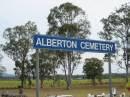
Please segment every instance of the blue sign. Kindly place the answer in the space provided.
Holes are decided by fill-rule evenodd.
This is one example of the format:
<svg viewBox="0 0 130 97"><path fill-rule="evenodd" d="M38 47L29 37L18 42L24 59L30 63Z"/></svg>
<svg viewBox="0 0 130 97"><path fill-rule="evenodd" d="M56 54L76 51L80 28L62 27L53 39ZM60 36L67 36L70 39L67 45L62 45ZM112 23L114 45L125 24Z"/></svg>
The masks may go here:
<svg viewBox="0 0 130 97"><path fill-rule="evenodd" d="M59 50L63 50L78 51L91 52L106 53L115 53L116 49L115 51L115 44L114 42L102 41L93 40L77 39L68 38L60 37L56 37L41 35L34 35L33 38L33 48L37 49L40 48L45 48Z"/></svg>

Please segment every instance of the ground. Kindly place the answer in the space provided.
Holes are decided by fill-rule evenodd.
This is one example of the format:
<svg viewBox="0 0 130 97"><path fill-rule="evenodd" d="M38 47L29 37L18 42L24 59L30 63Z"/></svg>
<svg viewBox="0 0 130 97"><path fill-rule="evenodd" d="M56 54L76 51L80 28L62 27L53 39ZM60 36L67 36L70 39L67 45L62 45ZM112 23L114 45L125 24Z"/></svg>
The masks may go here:
<svg viewBox="0 0 130 97"><path fill-rule="evenodd" d="M58 95L62 94L67 95L73 95L73 97L87 97L87 96L89 93L94 94L98 94L105 93L105 94L109 93L109 91L108 82L104 80L102 84L97 84L95 87L91 85L88 81L84 81L75 80L72 84L72 88L70 90L66 90L66 88L65 88L63 83L60 83L60 87L55 87L55 88L48 85L50 84L46 83L50 81L46 81L45 83L45 87L42 89L40 89L40 97L44 97L48 95ZM1 86L0 92L18 93L18 89L16 88L11 88L13 89L9 88L14 85L18 85L20 83L17 81L6 81L2 80L4 81L0 81L0 88ZM126 94L126 97L130 96L130 93L125 87L124 81L120 79L121 80L117 79L119 80L115 79L117 80L113 80L113 88L114 86L117 90L117 93L120 94L123 92L127 93ZM24 89L24 93L29 97L36 97L35 94L36 96L35 92L35 88L33 86L31 89L29 88ZM5 86L7 87L4 88L4 86ZM3 86L3 89L2 87Z"/></svg>

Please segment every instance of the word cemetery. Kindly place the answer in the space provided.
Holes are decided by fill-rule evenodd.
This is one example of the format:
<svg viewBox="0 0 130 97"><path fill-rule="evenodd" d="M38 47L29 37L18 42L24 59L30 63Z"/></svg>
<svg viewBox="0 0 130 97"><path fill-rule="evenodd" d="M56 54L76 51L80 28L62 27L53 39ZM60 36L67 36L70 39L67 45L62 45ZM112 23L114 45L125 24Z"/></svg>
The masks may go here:
<svg viewBox="0 0 130 97"><path fill-rule="evenodd" d="M33 45L34 43L33 47L36 48L44 48L55 49L60 50L58 49L65 50L69 50L73 51L71 50L77 51L92 52L107 53L114 53L115 51L115 44L112 42L101 41L91 40L75 39L68 38L58 37L46 36L38 35L34 35L33 40Z"/></svg>

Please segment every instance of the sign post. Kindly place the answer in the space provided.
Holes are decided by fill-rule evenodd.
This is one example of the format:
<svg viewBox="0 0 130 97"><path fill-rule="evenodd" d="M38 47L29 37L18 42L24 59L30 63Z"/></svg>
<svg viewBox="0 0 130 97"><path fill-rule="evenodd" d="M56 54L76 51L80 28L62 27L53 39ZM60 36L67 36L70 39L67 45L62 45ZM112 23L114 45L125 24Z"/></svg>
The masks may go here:
<svg viewBox="0 0 130 97"><path fill-rule="evenodd" d="M116 49L115 51L115 44L114 42L106 41L89 40L81 39L75 39L69 38L49 36L41 35L34 35L33 38L33 48L37 49L37 70L36 68L37 76L37 84L36 93L36 97L39 97L39 90L40 92L39 87L39 53L38 49L41 48L45 48L57 50L75 51L86 52L91 52L104 53L108 53L109 55L109 61L108 59L109 63L109 85L110 97L112 97L112 90L111 73L111 53L115 53Z"/></svg>
<svg viewBox="0 0 130 97"><path fill-rule="evenodd" d="M36 63L36 97L41 97L39 96L40 92L40 88L39 77L39 49L36 49L37 62Z"/></svg>
<svg viewBox="0 0 130 97"><path fill-rule="evenodd" d="M114 97L112 95L112 86L111 73L111 55L112 54L108 53L108 60L109 72L109 87L110 97Z"/></svg>

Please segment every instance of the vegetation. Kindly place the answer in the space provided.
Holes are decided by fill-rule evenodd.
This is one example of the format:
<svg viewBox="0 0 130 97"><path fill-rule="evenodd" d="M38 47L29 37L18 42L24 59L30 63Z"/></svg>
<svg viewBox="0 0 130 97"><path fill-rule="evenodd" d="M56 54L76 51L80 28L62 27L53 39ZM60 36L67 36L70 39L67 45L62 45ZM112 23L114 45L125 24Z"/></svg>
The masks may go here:
<svg viewBox="0 0 130 97"><path fill-rule="evenodd" d="M87 20L85 12L80 8L79 7L74 5L70 3L63 3L65 4L61 4L58 8L57 6L52 9L51 10L49 15L48 16L49 29L47 33L49 35L55 36L59 36L59 35L64 37L79 38L86 38L90 33L89 29L90 27L89 22ZM58 51L57 54L58 60L59 58L59 63L62 65L64 73L65 73L65 80L67 85L67 89L70 89L71 85L71 77L73 73L73 72L79 63L81 58L80 55L80 53L72 52Z"/></svg>
<svg viewBox="0 0 130 97"><path fill-rule="evenodd" d="M125 4L123 5L118 9L107 17L108 18L104 18L100 21L103 23L103 31L99 33L101 37L102 38L108 40L116 39L116 41L118 41L122 50L123 50L123 53L119 56L122 56L122 59L120 60L124 60L125 67L126 71L126 82L128 82L128 63L130 54L129 56L128 53L129 52L127 48L128 40L128 39L130 35L130 6L129 4ZM124 64L119 64L119 65L122 69L124 66L121 66ZM119 46L118 49L119 50L120 50Z"/></svg>
<svg viewBox="0 0 130 97"><path fill-rule="evenodd" d="M47 49L42 49L44 50L39 50L39 62L40 70L39 74L40 74L41 87L45 87L40 91L46 91L44 95L44 93L42 95L46 96L48 92L48 94L63 94L71 94L75 97L85 97L89 93L98 93L101 91L107 93L108 91L108 74L103 74L103 62L97 58L86 58L83 69L85 75L79 76L81 75L73 76L73 72L80 63L81 53L74 52L70 51L69 52L60 50L56 51L51 51ZM12 28L7 28L4 32L4 38L7 39L6 43L2 47L3 51L11 58L15 61L15 68L14 68L17 78L13 80L11 79L8 81L3 78L0 82L0 89L6 88L4 89L17 88L21 84L22 87L25 87L27 95L30 97L34 97L34 94L33 94L35 86L35 76L36 56L36 51L31 49L32 45L32 38L33 34L37 33L37 27L34 22L29 21L24 25L19 25ZM49 28L47 34L53 36L58 36L76 38L86 39L90 34L90 30L89 32L90 26L89 21L87 20L85 12L80 8L70 3L64 3L59 6L57 6L51 9L47 19L48 19ZM119 43L121 48L124 52L121 55L123 60L124 60L127 77L128 82L128 64L129 58L128 49L126 49L128 41L128 37L130 32L130 6L126 4L108 16L108 18L104 18L101 20L103 24L103 31L99 33L100 37L107 40L117 39ZM123 75L113 74L112 79L113 87L116 87L122 91L125 91L125 84L123 78L115 78L119 76L125 77ZM58 75L56 69L60 67L61 65L65 76L62 75ZM0 66L0 72L5 71L5 67L2 71ZM94 87L90 84L92 79ZM108 54L106 54L105 58L108 59ZM63 88L71 89L67 91ZM0 62L2 58L0 55ZM121 68L122 66L120 63L119 65ZM28 87L31 90L27 90ZM104 78L102 81L102 76ZM96 82L98 84L95 86ZM51 92L48 91L51 90Z"/></svg>
<svg viewBox="0 0 130 97"><path fill-rule="evenodd" d="M0 66L0 77L2 73L6 71L6 69L3 65L2 67L0 63ZM3 57L0 53L0 61L1 63L1 61Z"/></svg>
<svg viewBox="0 0 130 97"><path fill-rule="evenodd" d="M101 83L101 81L103 70L103 62L100 60L96 58L87 58L86 60L85 58L85 62L83 67L83 71L86 76L88 79L92 79L92 82L95 87L96 83L95 85L95 79L98 78Z"/></svg>
<svg viewBox="0 0 130 97"><path fill-rule="evenodd" d="M39 71L40 75L39 73L41 82L41 89L43 87L43 83L45 79L51 79L51 77L49 76L54 75L54 77L56 72L55 69L57 66L56 62L57 62L56 58L54 61L55 56L54 58L53 53L54 52L47 49L41 49L43 50L39 50L39 63L40 73ZM31 61L34 67L36 66L36 54L35 52L32 56L32 57ZM34 68L33 68L34 70L36 69Z"/></svg>
<svg viewBox="0 0 130 97"><path fill-rule="evenodd" d="M11 80L5 79L1 79L0 82L0 89L1 89L5 88L4 89L8 88L9 89L14 88L12 89L17 89L20 84L21 84L20 81L21 80L13 79L9 79ZM92 88L93 86L91 83L91 79L81 79L79 80L72 80L72 87L75 88L86 88L91 86ZM54 87L53 86L53 80L51 80L47 79L49 80L44 80L44 88L56 88L66 89L66 82L63 80L59 80L56 82L56 86ZM114 78L112 79L113 85L114 86L118 86L122 85L120 86L124 87L126 86L125 81L123 78ZM107 86L109 82L108 83L108 79L102 79L102 84L100 84L100 83L96 78L95 82L98 84L95 86L94 87L98 86L96 87L101 86L105 86L103 85ZM25 89L27 88L31 89L31 88L35 88L35 80L32 80L32 86L33 87L29 88L31 87L26 84L26 88Z"/></svg>
<svg viewBox="0 0 130 97"><path fill-rule="evenodd" d="M91 84L91 80L87 79L83 80L72 80L72 86L70 90L66 90L66 84L64 80L60 80L56 83L56 87L52 87L53 81L54 80L45 80L44 83L44 88L40 89L40 95L43 97L47 96L48 95L58 95L63 94L68 95L66 94L70 95L73 95L75 97L84 97L88 94L90 93L93 94L100 94L104 92L106 94L110 93L109 92L108 87L109 80L107 79L102 79L102 84L99 83L97 79L96 82L97 84L94 88ZM3 93L4 90L4 92L8 91L10 93L18 93L18 88L16 87L20 85L20 80L0 80L0 88ZM125 92L128 97L129 93L126 89L125 86L125 82L124 78L123 78L119 76L118 78L114 78L112 79L113 87L117 88L118 94L122 94L120 93ZM24 93L29 97L35 97L35 82L33 79L32 84L32 88L29 88L29 86L26 86L25 90L24 88ZM106 76L108 76L107 74Z"/></svg>
<svg viewBox="0 0 130 97"><path fill-rule="evenodd" d="M65 89L66 85L65 81L63 80L59 80L59 83L58 81L55 88L53 87L52 86L53 81L51 80L46 80L44 81L45 85L44 83L44 88L42 89L40 89L40 95L43 97L47 96L48 95L56 95L56 94L58 95L63 94L68 95L66 94L71 95L73 95L75 97L84 97L88 94L90 93L93 94L100 94L104 92L106 94L110 93L109 92L108 83L108 79L103 79L102 82L102 86L99 82L99 85L97 80L96 79L97 84L94 88L91 84L90 86L91 82L91 80L87 80L89 79L85 80L72 80L72 89L68 90ZM20 81L18 80L0 80L0 89L3 89L0 91L6 91L4 92L8 91L10 93L18 93L18 91L17 87L20 83ZM117 88L118 94L122 94L120 93L125 92L127 97L128 97L129 93L126 89L125 86L125 80L122 78L115 78L117 79L112 79L113 87ZM34 87L28 89L28 87L24 89L24 93L29 97L35 97L35 91ZM35 81L31 81L33 82L33 86L35 86Z"/></svg>
<svg viewBox="0 0 130 97"><path fill-rule="evenodd" d="M2 46L3 51L11 58L15 61L15 64L16 68L14 69L19 78L20 78L21 82L21 86L24 87L24 82L26 79L28 75L26 75L27 73L25 72L29 70L26 70L30 68L25 68L29 66L27 65L31 65L29 63L28 57L29 59L29 51L31 50L32 44L32 38L33 34L37 32L37 28L35 24L34 23L29 21L30 22L28 22L24 25L16 26L12 28L7 28L4 32L4 38L7 39L6 43L3 45Z"/></svg>

